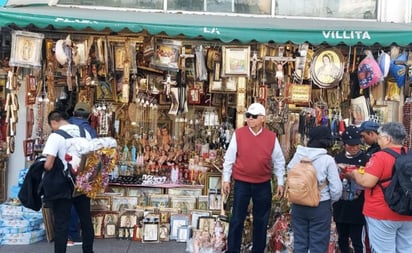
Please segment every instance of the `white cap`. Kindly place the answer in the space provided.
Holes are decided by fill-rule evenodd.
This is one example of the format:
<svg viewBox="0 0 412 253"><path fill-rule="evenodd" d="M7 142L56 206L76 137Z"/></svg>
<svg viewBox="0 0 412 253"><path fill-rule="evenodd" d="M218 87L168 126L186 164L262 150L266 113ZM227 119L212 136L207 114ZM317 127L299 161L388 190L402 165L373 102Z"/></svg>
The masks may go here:
<svg viewBox="0 0 412 253"><path fill-rule="evenodd" d="M252 103L248 108L246 112L247 113L249 113L255 115L261 115L265 116L265 109L263 105L259 103Z"/></svg>

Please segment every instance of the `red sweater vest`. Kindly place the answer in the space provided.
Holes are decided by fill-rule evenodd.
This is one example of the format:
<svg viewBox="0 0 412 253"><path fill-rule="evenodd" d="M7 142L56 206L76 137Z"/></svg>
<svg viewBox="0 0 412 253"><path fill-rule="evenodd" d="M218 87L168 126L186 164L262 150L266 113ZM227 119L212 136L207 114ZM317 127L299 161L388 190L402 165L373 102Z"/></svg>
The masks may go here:
<svg viewBox="0 0 412 253"><path fill-rule="evenodd" d="M236 130L237 153L235 162L232 169L232 175L233 179L250 183L262 183L271 179L272 175L272 160L271 156L275 146L276 134L264 128L260 134L256 136L251 133L248 126L246 126Z"/></svg>

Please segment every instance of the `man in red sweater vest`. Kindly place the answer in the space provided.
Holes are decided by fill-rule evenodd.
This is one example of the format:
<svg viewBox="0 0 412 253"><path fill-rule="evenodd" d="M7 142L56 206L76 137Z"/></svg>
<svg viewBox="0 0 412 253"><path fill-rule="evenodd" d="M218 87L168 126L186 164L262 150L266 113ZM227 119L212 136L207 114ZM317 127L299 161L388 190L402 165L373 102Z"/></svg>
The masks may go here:
<svg viewBox="0 0 412 253"><path fill-rule="evenodd" d="M251 198L253 203L253 253L263 253L266 246L266 238L268 222L271 208L272 193L271 180L273 174L277 175L277 193L278 197L283 197L283 192L285 165L285 159L278 140L275 133L263 127L265 119L265 109L263 105L259 103L253 103L248 108L246 114L247 125L236 130L232 137L224 158L223 171L223 191L225 195L229 195L231 188L231 178L234 182L234 195L232 211L232 216L229 227L228 244L228 253L240 252L241 243L244 226L244 221L247 215L248 208Z"/></svg>

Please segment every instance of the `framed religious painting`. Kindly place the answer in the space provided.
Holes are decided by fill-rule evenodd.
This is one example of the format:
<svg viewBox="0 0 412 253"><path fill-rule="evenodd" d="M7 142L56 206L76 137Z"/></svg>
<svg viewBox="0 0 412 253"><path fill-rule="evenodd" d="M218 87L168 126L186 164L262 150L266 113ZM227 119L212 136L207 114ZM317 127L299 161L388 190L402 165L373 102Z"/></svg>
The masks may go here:
<svg viewBox="0 0 412 253"><path fill-rule="evenodd" d="M159 227L159 240L162 241L169 241L170 228L170 224L161 224Z"/></svg>
<svg viewBox="0 0 412 253"><path fill-rule="evenodd" d="M209 204L209 196L207 195L202 195L197 197L197 209L202 210L208 210Z"/></svg>
<svg viewBox="0 0 412 253"><path fill-rule="evenodd" d="M160 223L163 224L170 224L170 218L171 216L179 213L179 209L177 208L159 208L160 219Z"/></svg>
<svg viewBox="0 0 412 253"><path fill-rule="evenodd" d="M158 242L159 240L159 214L149 213L144 217L143 222L143 231L142 242Z"/></svg>
<svg viewBox="0 0 412 253"><path fill-rule="evenodd" d="M202 217L199 217L198 221L198 225L197 229L201 230L202 231L208 231L209 233L213 233L214 226L216 219L215 217L211 216L206 216Z"/></svg>
<svg viewBox="0 0 412 253"><path fill-rule="evenodd" d="M222 46L223 60L223 75L249 75L250 67L250 46L239 46L231 45L229 46Z"/></svg>
<svg viewBox="0 0 412 253"><path fill-rule="evenodd" d="M318 87L323 88L331 88L336 87L339 83L343 76L344 68L344 63L343 65L344 58L342 54L339 49L335 48L324 48L326 49L321 49L315 52L313 59L311 63L310 71L311 77L313 81Z"/></svg>
<svg viewBox="0 0 412 253"><path fill-rule="evenodd" d="M183 225L178 228L176 241L179 242L187 242L187 241L190 237L190 230L191 232L190 226L186 225Z"/></svg>
<svg viewBox="0 0 412 253"><path fill-rule="evenodd" d="M101 80L97 80L95 89L94 94L95 92L95 101L116 101L116 99L117 95L115 82L113 80L111 81Z"/></svg>
<svg viewBox="0 0 412 253"><path fill-rule="evenodd" d="M158 39L156 42L154 56L151 64L160 69L164 70L173 71L177 72L179 69L178 64L179 54L181 50L182 45L181 41L166 39Z"/></svg>
<svg viewBox="0 0 412 253"><path fill-rule="evenodd" d="M192 210L190 214L191 219L191 223L190 223L193 228L197 228L198 226L198 221L200 217L208 217L212 216L212 212L211 211L201 210Z"/></svg>
<svg viewBox="0 0 412 253"><path fill-rule="evenodd" d="M104 236L104 230L103 232L104 224L104 212L98 212L92 211L91 214L92 218L92 222L94 230L94 234L95 238L103 238Z"/></svg>
<svg viewBox="0 0 412 253"><path fill-rule="evenodd" d="M16 66L28 68L37 67L41 67L42 43L44 38L44 34L24 31L17 31L13 30L11 33L12 37L12 41L10 57L9 64L11 66Z"/></svg>
<svg viewBox="0 0 412 253"><path fill-rule="evenodd" d="M103 228L104 238L113 238L117 236L118 231L118 227L119 213L117 212L106 212L104 215L103 225L104 227Z"/></svg>
<svg viewBox="0 0 412 253"><path fill-rule="evenodd" d="M23 144L24 156L29 157L27 156L32 156L34 152L34 139L27 139L23 141Z"/></svg>
<svg viewBox="0 0 412 253"><path fill-rule="evenodd" d="M120 45L120 44L115 46L115 67L116 71L122 71L124 68L124 63L126 59L125 45Z"/></svg>
<svg viewBox="0 0 412 253"><path fill-rule="evenodd" d="M37 92L37 82L35 77L33 76L27 76L25 81L26 85L26 89L25 104L27 105L31 105L35 104L36 100Z"/></svg>
<svg viewBox="0 0 412 253"><path fill-rule="evenodd" d="M170 240L176 240L178 236L178 231L179 227L189 225L189 219L188 215L178 214L171 216L171 224L170 222L171 227L170 236Z"/></svg>
<svg viewBox="0 0 412 253"><path fill-rule="evenodd" d="M199 89L195 88L189 88L188 91L188 104L200 104L201 100L200 93Z"/></svg>
<svg viewBox="0 0 412 253"><path fill-rule="evenodd" d="M206 178L207 188L207 192L205 193L210 193L210 190L215 190L220 192L222 187L222 174L220 173L207 173Z"/></svg>
<svg viewBox="0 0 412 253"><path fill-rule="evenodd" d="M111 207L111 197L109 196L96 196L95 198L91 198L90 201L90 207L92 211L109 211Z"/></svg>

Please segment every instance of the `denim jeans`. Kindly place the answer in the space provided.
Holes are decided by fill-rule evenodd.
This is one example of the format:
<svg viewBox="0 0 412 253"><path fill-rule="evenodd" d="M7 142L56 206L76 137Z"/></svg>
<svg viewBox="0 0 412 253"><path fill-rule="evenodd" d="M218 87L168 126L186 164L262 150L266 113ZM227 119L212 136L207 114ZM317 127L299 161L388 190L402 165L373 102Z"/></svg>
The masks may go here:
<svg viewBox="0 0 412 253"><path fill-rule="evenodd" d="M294 253L306 253L310 250L310 253L324 253L328 251L328 248L330 239L331 217L332 217L331 204L330 199L325 201L321 201L318 207L311 207L293 204L292 207L291 218L291 222L294 239Z"/></svg>
<svg viewBox="0 0 412 253"><path fill-rule="evenodd" d="M266 246L267 228L271 205L272 194L270 181L262 183L250 183L239 181L234 181L234 196L232 212L232 216L230 221L228 239L228 252L235 253L240 252L243 231L244 229L244 223L247 213L250 200L253 202L253 246L252 253L263 253Z"/></svg>
<svg viewBox="0 0 412 253"><path fill-rule="evenodd" d="M76 208L73 206L72 205L71 212L70 224L69 233L69 239L71 239L73 241L78 241L80 240L79 221L79 217L77 213Z"/></svg>
<svg viewBox="0 0 412 253"><path fill-rule="evenodd" d="M412 244L412 221L398 221L380 220L365 216L370 244L371 248L371 252L376 253L384 253L388 252L397 253L404 253L411 252Z"/></svg>

